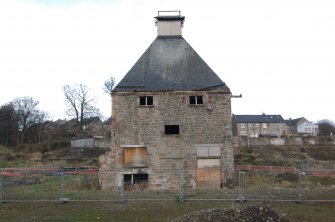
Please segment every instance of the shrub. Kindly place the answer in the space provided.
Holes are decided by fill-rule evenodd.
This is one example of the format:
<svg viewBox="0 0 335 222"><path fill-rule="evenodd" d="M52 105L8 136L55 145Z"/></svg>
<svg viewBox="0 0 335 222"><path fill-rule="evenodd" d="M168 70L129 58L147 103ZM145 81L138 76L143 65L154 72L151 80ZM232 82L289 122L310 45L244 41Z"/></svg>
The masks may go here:
<svg viewBox="0 0 335 222"><path fill-rule="evenodd" d="M101 189L99 181L95 176L85 175L79 175L77 176L73 176L76 178L72 178L71 181L69 181L65 182L66 187L65 188L69 190L99 190Z"/></svg>
<svg viewBox="0 0 335 222"><path fill-rule="evenodd" d="M49 152L48 148L44 147L41 151L41 154L44 155L44 154Z"/></svg>
<svg viewBox="0 0 335 222"><path fill-rule="evenodd" d="M293 182L297 182L298 180L298 174L294 173L287 172L279 174L276 177L277 180L279 180L279 182L284 181Z"/></svg>
<svg viewBox="0 0 335 222"><path fill-rule="evenodd" d="M68 147L70 146L70 142L66 141L57 141L59 142L55 142L51 143L50 148L51 150L55 150L61 148Z"/></svg>
<svg viewBox="0 0 335 222"><path fill-rule="evenodd" d="M248 164L252 164L251 165L255 163L256 158L254 156L248 155L246 157L245 155L244 163Z"/></svg>
<svg viewBox="0 0 335 222"><path fill-rule="evenodd" d="M332 146L328 145L330 146L326 146L310 147L306 148L305 151L308 155L317 160L335 160L335 151L334 146Z"/></svg>
<svg viewBox="0 0 335 222"><path fill-rule="evenodd" d="M43 153L42 154L41 160L42 159L47 159L51 157L52 155L47 152Z"/></svg>

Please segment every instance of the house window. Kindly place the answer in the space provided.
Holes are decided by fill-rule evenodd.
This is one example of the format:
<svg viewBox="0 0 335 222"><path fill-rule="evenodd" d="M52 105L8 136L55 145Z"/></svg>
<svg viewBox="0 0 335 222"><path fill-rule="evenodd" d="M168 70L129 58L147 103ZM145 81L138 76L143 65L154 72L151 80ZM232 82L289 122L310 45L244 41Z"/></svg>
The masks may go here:
<svg viewBox="0 0 335 222"><path fill-rule="evenodd" d="M241 128L245 128L245 127L244 123L242 123L240 124Z"/></svg>
<svg viewBox="0 0 335 222"><path fill-rule="evenodd" d="M189 101L191 105L202 105L203 103L203 96L189 96Z"/></svg>
<svg viewBox="0 0 335 222"><path fill-rule="evenodd" d="M179 125L165 125L165 134L179 134Z"/></svg>
<svg viewBox="0 0 335 222"><path fill-rule="evenodd" d="M153 104L153 96L140 96L139 99L139 104L142 106L152 106Z"/></svg>
<svg viewBox="0 0 335 222"><path fill-rule="evenodd" d="M145 147L124 147L123 150L123 156L124 166L127 167L139 168L143 167L147 167L147 148Z"/></svg>
<svg viewBox="0 0 335 222"><path fill-rule="evenodd" d="M258 122L257 124L256 122L255 127L257 127L258 129L259 125Z"/></svg>
<svg viewBox="0 0 335 222"><path fill-rule="evenodd" d="M249 129L252 125L251 123L248 123L248 124Z"/></svg>
<svg viewBox="0 0 335 222"><path fill-rule="evenodd" d="M264 129L267 128L267 123L264 123L262 124Z"/></svg>

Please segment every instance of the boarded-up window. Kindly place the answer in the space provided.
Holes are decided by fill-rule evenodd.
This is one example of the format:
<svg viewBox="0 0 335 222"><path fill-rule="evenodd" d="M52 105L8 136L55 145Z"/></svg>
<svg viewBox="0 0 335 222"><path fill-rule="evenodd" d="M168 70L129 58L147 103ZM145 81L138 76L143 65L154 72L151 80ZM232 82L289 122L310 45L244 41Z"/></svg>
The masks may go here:
<svg viewBox="0 0 335 222"><path fill-rule="evenodd" d="M220 157L220 146L206 145L201 145L197 146L197 157Z"/></svg>
<svg viewBox="0 0 335 222"><path fill-rule="evenodd" d="M127 167L147 167L147 148L145 147L125 147L123 148L123 152L124 166Z"/></svg>

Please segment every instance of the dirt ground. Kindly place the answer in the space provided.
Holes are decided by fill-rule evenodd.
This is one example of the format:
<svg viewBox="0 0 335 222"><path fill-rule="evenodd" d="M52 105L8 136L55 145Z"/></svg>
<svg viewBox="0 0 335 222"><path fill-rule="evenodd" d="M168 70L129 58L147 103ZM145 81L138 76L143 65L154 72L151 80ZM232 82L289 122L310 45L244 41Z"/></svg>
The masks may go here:
<svg viewBox="0 0 335 222"><path fill-rule="evenodd" d="M274 211L271 207L259 205L259 206L256 205L252 206L248 206L244 208L240 209L222 208L216 208L198 211L187 214L172 221L175 222L217 222L221 221L228 222L239 222L256 221L279 222L289 222L289 220Z"/></svg>
<svg viewBox="0 0 335 222"><path fill-rule="evenodd" d="M64 204L60 204L57 202L9 202L0 204L0 221L14 221L87 221L144 221L148 222L153 221L172 221L185 215L194 212L204 210L207 212L213 212L213 209L230 209L242 215L246 214L259 215L260 210L259 206L263 206L262 211L268 210L268 214L275 222L276 216L285 218L289 221L296 222L300 222L304 221L309 222L331 222L335 221L335 203L306 203L302 204L283 202L265 202L259 203L253 202L240 204L240 203L225 201L189 201L182 203L171 201L164 201L138 202L134 201L121 204L114 202L71 202ZM220 212L226 210L216 210ZM244 220L248 222L253 220ZM212 220L215 221L223 221L221 220Z"/></svg>

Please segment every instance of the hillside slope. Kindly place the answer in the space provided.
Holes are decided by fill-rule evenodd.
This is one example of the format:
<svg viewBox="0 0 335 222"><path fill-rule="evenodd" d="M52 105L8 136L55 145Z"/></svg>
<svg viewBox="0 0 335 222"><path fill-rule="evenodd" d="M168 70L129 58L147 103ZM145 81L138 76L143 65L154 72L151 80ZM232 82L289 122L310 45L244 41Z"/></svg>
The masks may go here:
<svg viewBox="0 0 335 222"><path fill-rule="evenodd" d="M262 165L283 166L300 168L301 167L305 168L326 169L335 169L335 145L312 145L296 146L288 145L280 146L266 145L264 146L256 146L252 147L236 148L234 151L234 157L235 165Z"/></svg>

